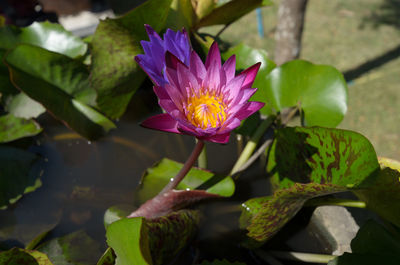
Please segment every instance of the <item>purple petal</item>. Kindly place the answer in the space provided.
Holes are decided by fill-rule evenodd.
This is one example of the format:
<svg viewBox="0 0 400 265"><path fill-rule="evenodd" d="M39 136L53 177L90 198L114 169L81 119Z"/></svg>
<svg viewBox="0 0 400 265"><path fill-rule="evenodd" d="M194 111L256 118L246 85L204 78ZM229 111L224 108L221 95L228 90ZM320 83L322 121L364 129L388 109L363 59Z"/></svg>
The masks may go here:
<svg viewBox="0 0 400 265"><path fill-rule="evenodd" d="M228 82L235 77L235 68L236 60L235 55L232 55L224 64L222 67L223 70L225 74L226 78L226 82Z"/></svg>
<svg viewBox="0 0 400 265"><path fill-rule="evenodd" d="M214 135L210 137L204 138L204 140L207 140L212 142L217 143L225 144L229 142L230 134L231 133L223 133L225 134L220 134Z"/></svg>
<svg viewBox="0 0 400 265"><path fill-rule="evenodd" d="M241 120L243 120L245 119L263 107L265 104L261 102L251 101L253 102L248 102L236 113L235 117Z"/></svg>
<svg viewBox="0 0 400 265"><path fill-rule="evenodd" d="M216 64L218 70L219 69L221 68L221 58L217 42L213 42L213 44L212 44L206 59L205 66L207 70L209 68L211 64Z"/></svg>
<svg viewBox="0 0 400 265"><path fill-rule="evenodd" d="M260 67L261 63L260 62L256 64L243 71L240 75L245 74L246 76L246 78L243 83L243 88L250 88L252 85L255 79L257 73Z"/></svg>
<svg viewBox="0 0 400 265"><path fill-rule="evenodd" d="M227 133L231 132L231 131L241 125L241 121L240 119L236 117L232 117L225 122L222 127L219 131L219 133Z"/></svg>
<svg viewBox="0 0 400 265"><path fill-rule="evenodd" d="M243 83L246 77L244 76L246 75L239 75L232 79L231 80L226 86L224 89L223 93L226 93L227 95L227 99L230 101L236 99L243 85Z"/></svg>
<svg viewBox="0 0 400 265"><path fill-rule="evenodd" d="M205 78L207 72L205 67L203 63L198 55L195 51L192 51L190 58L190 64L189 68L190 70L194 75L194 76L198 78L199 82Z"/></svg>
<svg viewBox="0 0 400 265"><path fill-rule="evenodd" d="M153 116L147 119L141 123L141 126L152 129L181 134L181 133L177 128L177 121L170 116L169 114L166 113Z"/></svg>

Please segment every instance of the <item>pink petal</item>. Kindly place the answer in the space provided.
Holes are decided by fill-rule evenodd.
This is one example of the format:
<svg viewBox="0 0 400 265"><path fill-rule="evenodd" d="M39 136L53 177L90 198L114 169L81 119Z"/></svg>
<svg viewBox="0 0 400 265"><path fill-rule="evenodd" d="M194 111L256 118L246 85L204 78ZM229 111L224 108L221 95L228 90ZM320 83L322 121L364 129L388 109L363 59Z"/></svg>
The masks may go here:
<svg viewBox="0 0 400 265"><path fill-rule="evenodd" d="M165 60L166 66L167 68L171 68L176 70L177 68L177 64L179 63L183 64L177 57L170 52L168 51L166 51L165 56Z"/></svg>
<svg viewBox="0 0 400 265"><path fill-rule="evenodd" d="M200 80L203 80L205 77L207 72L205 67L203 63L198 55L195 51L192 51L190 58L190 66L189 68L190 70L193 74L196 77Z"/></svg>
<svg viewBox="0 0 400 265"><path fill-rule="evenodd" d="M225 134L220 134L214 135L210 137L204 138L204 140L207 140L215 143L219 143L224 144L228 143L230 135L230 133L223 133Z"/></svg>
<svg viewBox="0 0 400 265"><path fill-rule="evenodd" d="M151 117L147 119L141 123L141 126L152 129L181 134L181 133L177 128L177 121L171 117L168 113L164 113L162 114L156 115Z"/></svg>
<svg viewBox="0 0 400 265"><path fill-rule="evenodd" d="M252 85L254 81L261 64L260 62L252 66L240 73L240 75L245 74L246 76L246 78L243 83L243 87L246 88L250 88Z"/></svg>
<svg viewBox="0 0 400 265"><path fill-rule="evenodd" d="M232 55L224 64L222 67L225 73L226 78L226 82L228 82L235 77L235 70L236 60L235 55Z"/></svg>
<svg viewBox="0 0 400 265"><path fill-rule="evenodd" d="M160 98L159 103L159 104L163 110L164 109L166 112L170 113L175 110L178 109L180 111L182 110L182 106L177 106L172 100L168 99L165 99L161 100Z"/></svg>
<svg viewBox="0 0 400 265"><path fill-rule="evenodd" d="M209 51L206 59L205 66L207 70L209 69L210 65L215 64L216 64L216 68L219 69L221 68L221 58L220 53L217 42L214 42L211 47Z"/></svg>
<svg viewBox="0 0 400 265"><path fill-rule="evenodd" d="M236 99L233 103L233 105L239 105L243 104L250 99L253 94L258 90L255 88L247 88L245 89L240 90L238 95Z"/></svg>
<svg viewBox="0 0 400 265"><path fill-rule="evenodd" d="M153 90L157 96L160 100L166 99L170 99L170 98L164 87L158 86L157 85L153 87Z"/></svg>
<svg viewBox="0 0 400 265"><path fill-rule="evenodd" d="M217 64L211 64L207 69L207 73L205 79L203 80L203 84L204 88L212 90L216 90L219 88L220 84L220 67L218 68Z"/></svg>
<svg viewBox="0 0 400 265"><path fill-rule="evenodd" d="M221 129L220 129L218 133L228 133L230 132L239 126L240 126L241 122L241 120L236 117L231 117L233 118L228 119L223 125Z"/></svg>
<svg viewBox="0 0 400 265"><path fill-rule="evenodd" d="M243 120L245 119L263 107L265 104L261 102L252 101L247 103L236 113L235 117L241 120Z"/></svg>
<svg viewBox="0 0 400 265"><path fill-rule="evenodd" d="M229 82L224 89L223 93L225 93L228 100L231 101L237 98L238 95L243 85L243 83L246 77L245 75L238 75Z"/></svg>

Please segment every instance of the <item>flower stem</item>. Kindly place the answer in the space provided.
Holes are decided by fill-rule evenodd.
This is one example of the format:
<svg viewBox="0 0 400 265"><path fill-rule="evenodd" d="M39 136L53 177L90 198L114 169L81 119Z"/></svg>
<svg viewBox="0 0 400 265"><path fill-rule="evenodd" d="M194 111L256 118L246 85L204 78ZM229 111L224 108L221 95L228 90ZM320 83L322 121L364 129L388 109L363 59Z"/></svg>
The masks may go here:
<svg viewBox="0 0 400 265"><path fill-rule="evenodd" d="M188 158L184 165L178 173L163 189L158 195L163 194L174 189L179 184L189 171L199 156L204 146L204 141L200 140L198 140L196 145L190 156Z"/></svg>
<svg viewBox="0 0 400 265"><path fill-rule="evenodd" d="M337 257L338 256L322 254L304 253L297 252L283 251L268 251L267 253L277 258L288 260L298 261L312 263L318 263L325 264L329 262L331 260Z"/></svg>
<svg viewBox="0 0 400 265"><path fill-rule="evenodd" d="M341 206L359 208L366 208L366 203L362 201L346 199L338 198L315 198L310 200L305 203L305 206L324 206L328 205L337 206Z"/></svg>
<svg viewBox="0 0 400 265"><path fill-rule="evenodd" d="M198 158L198 167L205 169L207 169L208 160L207 157L207 149L205 145L201 152ZM196 138L196 142L201 141Z"/></svg>
<svg viewBox="0 0 400 265"><path fill-rule="evenodd" d="M247 144L246 145L239 158L233 167L230 173L231 176L237 172L246 162L250 157L254 151L258 143L262 136L272 123L274 121L275 117L274 116L270 116L262 122Z"/></svg>

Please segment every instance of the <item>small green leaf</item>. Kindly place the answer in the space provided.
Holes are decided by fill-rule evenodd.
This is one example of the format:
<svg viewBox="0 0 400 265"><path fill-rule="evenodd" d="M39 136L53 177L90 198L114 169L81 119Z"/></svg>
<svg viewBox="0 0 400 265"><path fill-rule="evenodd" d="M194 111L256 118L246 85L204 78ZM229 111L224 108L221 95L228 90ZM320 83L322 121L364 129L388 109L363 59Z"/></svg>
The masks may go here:
<svg viewBox="0 0 400 265"><path fill-rule="evenodd" d="M367 208L377 213L382 217L386 219L400 227L400 204L398 203L400 200L400 162L385 158L380 158L379 160L381 167L377 180L372 187L365 190L353 191L357 196L367 204Z"/></svg>
<svg viewBox="0 0 400 265"><path fill-rule="evenodd" d="M356 236L351 243L352 253L347 253L329 262L328 265L374 265L378 264L393 265L400 264L400 238L396 237L388 231L380 224L372 220L370 220L361 227Z"/></svg>
<svg viewBox="0 0 400 265"><path fill-rule="evenodd" d="M192 240L198 229L199 215L196 211L182 210L162 217L146 220L146 226L148 227L149 235L149 244L152 257L153 263L157 265L167 264L176 257L187 244Z"/></svg>
<svg viewBox="0 0 400 265"><path fill-rule="evenodd" d="M294 60L274 69L269 75L264 77L263 83L259 83L259 89L251 99L268 103L261 110L262 113L268 115L274 111L278 112L286 108L299 106L304 114L304 121L307 126L318 126L335 127L341 122L347 110L347 86L342 74L333 67L324 65L315 65L309 62L301 60Z"/></svg>
<svg viewBox="0 0 400 265"><path fill-rule="evenodd" d="M379 170L379 165L374 148L368 140L363 136L355 132L344 130L315 127L307 128L299 127L279 129L276 133L276 137L269 154L269 158L267 166L267 170L272 176L271 181L275 189L291 187L295 182L306 183L311 182L323 184L325 183L334 184L348 188L367 188L371 186L376 178L376 174Z"/></svg>
<svg viewBox="0 0 400 265"><path fill-rule="evenodd" d="M0 228L0 245L4 245L7 249L14 246L17 241L19 245L24 245L26 249L32 250L39 244L48 233L54 229L61 219L62 213L61 209L43 209L42 205L34 205L24 202L25 203L18 204L10 211L0 211L0 218L2 226Z"/></svg>
<svg viewBox="0 0 400 265"><path fill-rule="evenodd" d="M195 14L193 9L191 0L173 0L170 7L171 9L168 15L166 22L165 28L170 28L174 30L180 30L183 28L189 29L192 27Z"/></svg>
<svg viewBox="0 0 400 265"><path fill-rule="evenodd" d="M66 30L58 23L52 23L45 21L47 22L35 22L28 27L20 28L13 26L0 27L0 49L12 49L18 44L24 43L25 44L30 44L36 46L74 58L82 56L86 53L87 45L79 37L75 36L70 32Z"/></svg>
<svg viewBox="0 0 400 265"><path fill-rule="evenodd" d="M114 251L116 255L116 265L125 265L134 264L153 265L149 247L148 230L144 218L126 218L117 221L111 224L107 228L106 235L108 244Z"/></svg>
<svg viewBox="0 0 400 265"><path fill-rule="evenodd" d="M149 0L144 3L120 18L101 21L93 37L92 44L92 54L91 85L98 92L97 103L101 111L111 118L118 118L123 114L132 96L143 81L146 76L134 60L134 57L138 54L143 53L140 43L141 40L147 40L148 38L143 25L148 24L152 26L154 30L159 31L164 27L172 0Z"/></svg>
<svg viewBox="0 0 400 265"><path fill-rule="evenodd" d="M11 114L6 115L0 116L0 143L4 143L9 142L25 137L33 136L39 134L43 129L33 120L29 120L22 118L18 118Z"/></svg>
<svg viewBox="0 0 400 265"><path fill-rule="evenodd" d="M31 250L27 250L16 248L3 252L0 252L0 264L7 265L53 265L53 264L49 259L46 254L42 253L38 251Z"/></svg>
<svg viewBox="0 0 400 265"><path fill-rule="evenodd" d="M101 257L97 263L97 265L114 265L115 263L115 255L112 249L110 247L106 249L106 250Z"/></svg>
<svg viewBox="0 0 400 265"><path fill-rule="evenodd" d="M141 184L137 193L138 201L142 203L155 196L179 171L182 168L183 164L164 158L152 168L147 169L141 180ZM216 194L222 196L228 197L233 195L235 187L232 178L230 177L219 176L205 170L196 168L192 168L186 176L177 187L177 189L184 190L204 189L209 193Z"/></svg>
<svg viewBox="0 0 400 265"><path fill-rule="evenodd" d="M38 47L27 45L19 45L7 54L6 61L10 69L12 82L30 97L40 103L57 118L63 121L70 127L83 136L89 139L96 139L106 133L115 126L112 122L95 110L86 105L91 103L93 99L93 91L89 86L88 79L88 72L85 66L79 62L60 54L50 52ZM85 104L79 100L83 100Z"/></svg>
<svg viewBox="0 0 400 265"><path fill-rule="evenodd" d="M72 264L87 265L91 265L96 264L97 260L101 255L99 243L90 238L85 232L81 231L76 231L76 232L69 234L65 236L53 239L44 243L36 249L42 252L46 253L52 262L57 265L68 265Z"/></svg>
<svg viewBox="0 0 400 265"><path fill-rule="evenodd" d="M147 220L141 217L131 218L125 218L112 223L107 228L106 235L108 244L114 251L116 255L116 265L143 264L156 265L167 264L192 240L198 229L199 217L198 213L195 211L181 210L183 211L174 212L164 216Z"/></svg>
<svg viewBox="0 0 400 265"><path fill-rule="evenodd" d="M238 19L244 15L257 8L270 3L266 3L266 1L258 0L233 0L215 9L210 13L201 19L194 27L197 29L208 26L215 25L219 25L223 24L226 25L231 23Z"/></svg>
<svg viewBox="0 0 400 265"><path fill-rule="evenodd" d="M12 147L0 146L0 208L3 208L8 205L14 203L23 196L22 195L33 191L41 186L40 173L38 168L34 167L34 164L39 160L38 156L32 153Z"/></svg>
<svg viewBox="0 0 400 265"><path fill-rule="evenodd" d="M322 184L312 183L304 184L296 183L291 188L278 190L274 194L273 196L250 199L243 204L242 214L240 218L240 228L249 230L247 235L251 238L244 244L247 247L257 247L259 246L268 240L286 224L289 220L293 218L307 200L315 197L339 192L346 191L346 187L342 187L332 184Z"/></svg>
<svg viewBox="0 0 400 265"><path fill-rule="evenodd" d="M5 110L16 117L28 119L37 117L44 113L46 110L42 105L28 97L25 93L20 93L16 95L10 98L10 99L5 106Z"/></svg>
<svg viewBox="0 0 400 265"><path fill-rule="evenodd" d="M106 211L104 215L104 223L106 229L111 223L112 223L123 218L124 218L134 211L134 207L130 205L114 205L116 206L109 207Z"/></svg>

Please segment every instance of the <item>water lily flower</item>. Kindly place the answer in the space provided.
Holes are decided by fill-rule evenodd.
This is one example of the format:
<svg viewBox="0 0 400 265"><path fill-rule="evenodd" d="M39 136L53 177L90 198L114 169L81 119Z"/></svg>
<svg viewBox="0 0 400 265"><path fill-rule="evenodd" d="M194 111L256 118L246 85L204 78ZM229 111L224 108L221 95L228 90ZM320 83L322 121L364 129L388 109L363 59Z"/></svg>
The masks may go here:
<svg viewBox="0 0 400 265"><path fill-rule="evenodd" d="M255 64L235 77L235 55L231 57L221 66L221 58L217 43L213 42L204 65L196 52L192 51L190 57L190 61L188 65L180 60L170 52L166 52L165 58L166 66L165 74L169 82L163 86L155 85L154 90L159 99L159 105L167 112L149 118L143 122L142 126L153 129L180 134L185 134L194 136L200 140L205 140L218 143L228 143L231 130L239 126L241 122L262 107L264 103L247 100L255 93L256 88L251 88L261 63Z"/></svg>
<svg viewBox="0 0 400 265"><path fill-rule="evenodd" d="M140 41L145 54L140 54L135 57L135 59L140 66L147 74L151 79L155 85L164 86L168 81L165 72L165 53L168 51L178 58L182 62L187 65L189 64L189 59L191 51L191 47L189 37L185 29L175 32L169 28L163 36L163 40L149 25L145 25L145 28L149 37L150 41Z"/></svg>

